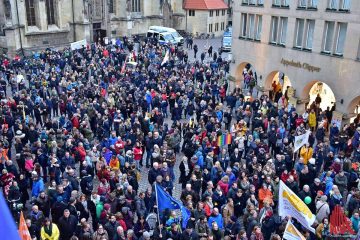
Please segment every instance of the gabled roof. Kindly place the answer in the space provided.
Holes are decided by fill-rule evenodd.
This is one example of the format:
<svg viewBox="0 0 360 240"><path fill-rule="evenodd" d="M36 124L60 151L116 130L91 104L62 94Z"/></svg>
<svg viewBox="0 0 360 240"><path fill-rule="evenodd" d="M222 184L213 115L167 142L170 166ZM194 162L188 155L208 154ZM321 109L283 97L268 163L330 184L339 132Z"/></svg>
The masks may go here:
<svg viewBox="0 0 360 240"><path fill-rule="evenodd" d="M228 7L228 5L222 0L185 0L184 9L191 10L212 10L227 9Z"/></svg>

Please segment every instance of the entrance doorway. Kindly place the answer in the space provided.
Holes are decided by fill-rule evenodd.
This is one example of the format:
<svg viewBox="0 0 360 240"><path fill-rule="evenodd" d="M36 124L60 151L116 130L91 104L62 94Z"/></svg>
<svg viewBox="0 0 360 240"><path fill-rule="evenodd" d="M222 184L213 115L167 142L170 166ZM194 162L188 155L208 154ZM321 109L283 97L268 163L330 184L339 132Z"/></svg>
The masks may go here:
<svg viewBox="0 0 360 240"><path fill-rule="evenodd" d="M278 71L272 71L268 76L266 80L265 87L270 90L270 98L276 101L277 100L283 95L285 95L286 92L288 88L292 86L290 79L285 73Z"/></svg>
<svg viewBox="0 0 360 240"><path fill-rule="evenodd" d="M319 108L324 111L325 110L329 107L331 109L334 104L335 104L336 100L335 96L332 90L326 83L318 81L318 82L314 83L311 87L308 94L309 98L309 104L308 108L315 105Z"/></svg>

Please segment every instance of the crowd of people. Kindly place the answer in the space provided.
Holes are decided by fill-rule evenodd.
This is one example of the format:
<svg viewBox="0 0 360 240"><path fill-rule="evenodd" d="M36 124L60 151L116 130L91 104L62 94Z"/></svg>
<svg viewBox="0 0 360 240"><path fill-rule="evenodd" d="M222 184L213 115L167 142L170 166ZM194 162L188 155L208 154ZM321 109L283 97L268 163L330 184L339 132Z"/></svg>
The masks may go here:
<svg viewBox="0 0 360 240"><path fill-rule="evenodd" d="M257 98L245 93L256 84L256 75L249 69L244 70L245 90L237 86L231 90L227 78L229 63L211 49L203 52L200 59L196 56L198 47L189 42L183 47L160 45L153 39L142 39L136 52L131 41L125 37L120 45L103 45L95 43L76 50L66 49L58 50L48 49L30 57L0 58L1 129L0 144L0 180L2 191L17 222L20 209L24 212L29 231L33 239L54 240L81 239L112 240L161 239L186 240L207 239L254 240L281 239L287 221L292 221L307 239L323 239L329 235L329 216L336 205L342 205L351 221L353 229L357 232L359 228L360 191L358 185L358 175L360 155L360 134L359 115L352 123L341 128L330 123L333 109L322 110L316 102L304 112L298 113L287 101L287 96L277 86L270 96L264 95ZM305 202L316 216L315 235L302 227L290 216L283 218L278 215L277 206L280 179ZM154 184L158 184L168 193L176 197L192 214L185 227L181 226L181 215L176 211L157 212ZM294 154L294 137L307 131L311 131L309 142ZM217 138L223 134L232 134L232 143L219 146ZM146 188L139 186L146 171L148 175ZM195 61L189 61L189 48L193 48ZM177 197L174 191L181 184L181 195ZM168 53L169 61L163 60Z"/></svg>

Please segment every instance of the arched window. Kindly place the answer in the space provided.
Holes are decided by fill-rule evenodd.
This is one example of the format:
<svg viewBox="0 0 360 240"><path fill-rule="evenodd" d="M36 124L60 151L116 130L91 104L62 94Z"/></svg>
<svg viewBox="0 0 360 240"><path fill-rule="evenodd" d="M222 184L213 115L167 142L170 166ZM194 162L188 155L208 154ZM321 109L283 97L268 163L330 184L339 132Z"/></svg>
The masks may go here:
<svg viewBox="0 0 360 240"><path fill-rule="evenodd" d="M48 25L55 25L56 23L55 18L56 20L55 15L55 0L46 0L46 7L47 17L47 21Z"/></svg>
<svg viewBox="0 0 360 240"><path fill-rule="evenodd" d="M25 0L26 13L27 21L28 26L34 26L36 25L36 21L35 8L34 0Z"/></svg>

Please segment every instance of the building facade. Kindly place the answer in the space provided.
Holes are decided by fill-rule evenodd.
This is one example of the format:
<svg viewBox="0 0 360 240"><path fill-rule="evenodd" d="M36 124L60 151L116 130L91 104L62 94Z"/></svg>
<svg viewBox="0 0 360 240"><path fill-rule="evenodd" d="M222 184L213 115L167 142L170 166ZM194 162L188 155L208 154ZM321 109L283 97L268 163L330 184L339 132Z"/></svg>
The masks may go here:
<svg viewBox="0 0 360 240"><path fill-rule="evenodd" d="M3 52L26 54L49 47L55 47L62 46L71 42L83 39L89 39L90 27L88 8L88 1L82 1L72 0L67 1L59 0L4 0L0 2L0 47Z"/></svg>
<svg viewBox="0 0 360 240"><path fill-rule="evenodd" d="M108 24L107 31L110 32L106 35L109 37L115 37L127 35L127 36L139 34L145 34L149 28L149 27L153 25L169 27L179 30L185 30L185 12L183 9L183 0L107 0L109 4Z"/></svg>
<svg viewBox="0 0 360 240"><path fill-rule="evenodd" d="M360 76L360 1L350 0L242 0L233 2L233 59L230 70L240 85L245 66L250 66L256 73L258 80L258 85L267 92L272 88L273 81L281 83L284 93L289 85L294 91L294 96L292 100L300 111L313 102L318 93L322 99L321 108L331 107L336 101L336 110L350 117L359 109L360 101L360 91L358 87Z"/></svg>
<svg viewBox="0 0 360 240"><path fill-rule="evenodd" d="M12 55L16 53L25 54L29 54L33 51L37 51L50 47L58 47L69 46L69 43L85 39L89 42L102 40L106 37L112 38L126 35L145 34L151 25L157 25L170 27L180 30L185 30L185 12L183 9L183 0L0 0L0 52L6 52Z"/></svg>
<svg viewBox="0 0 360 240"><path fill-rule="evenodd" d="M216 36L216 37L221 36L228 25L228 12L229 6L222 0L186 0L184 6L186 13L186 31L195 35L198 34L208 34Z"/></svg>

